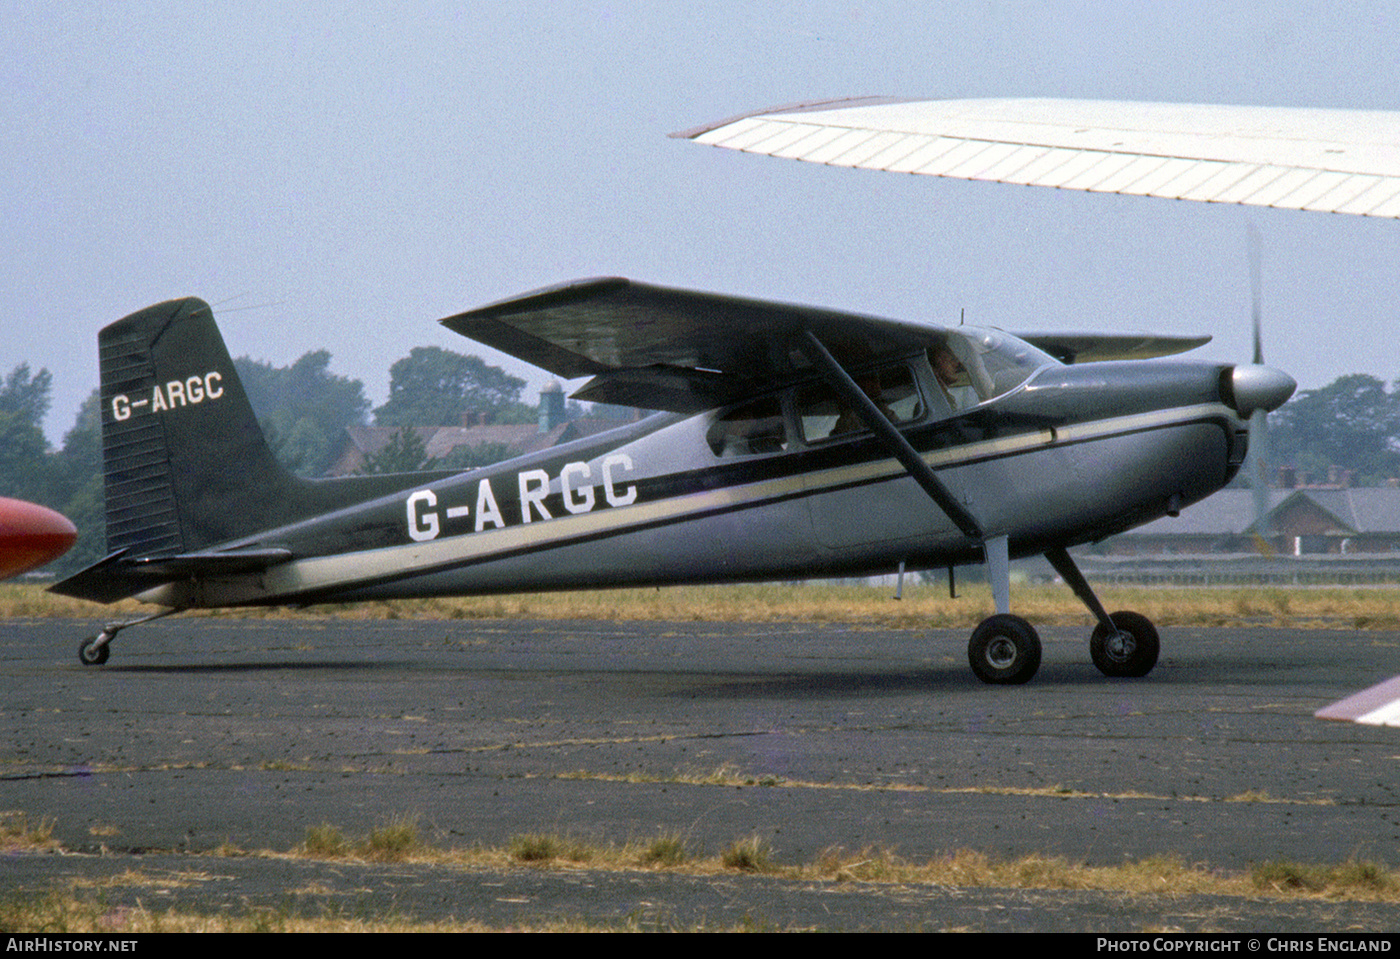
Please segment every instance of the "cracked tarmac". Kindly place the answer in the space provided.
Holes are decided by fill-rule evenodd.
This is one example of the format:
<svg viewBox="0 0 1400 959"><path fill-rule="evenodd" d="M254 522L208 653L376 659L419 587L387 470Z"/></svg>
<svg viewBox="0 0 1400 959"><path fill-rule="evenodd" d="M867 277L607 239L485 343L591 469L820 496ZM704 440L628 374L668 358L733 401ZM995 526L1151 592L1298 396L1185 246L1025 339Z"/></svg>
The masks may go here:
<svg viewBox="0 0 1400 959"><path fill-rule="evenodd" d="M1044 628L1045 665L1027 687L983 687L968 672L961 631L915 632L843 625L466 621L168 619L124 633L106 667L79 667L74 651L91 624L57 620L7 620L0 645L3 809L51 819L66 855L8 855L0 890L32 892L135 871L142 882L102 887L104 899L205 909L343 907L509 924L549 917L687 925L755 921L769 928L1113 930L1154 929L1396 929L1400 906L1368 904L796 882L769 877L355 863L207 855L224 845L286 853L322 822L361 835L396 818L414 819L424 840L438 847L504 846L517 834L547 831L605 845L680 833L703 855L753 835L769 842L779 863L809 862L829 847L889 849L914 862L965 848L1004 858L1039 852L1099 865L1164 854L1227 871L1270 859L1333 863L1353 857L1400 865L1400 731L1315 720L1313 710L1400 672L1400 637L1395 633L1261 628L1163 630L1163 660L1146 681L1106 681L1088 662L1086 638L1073 629ZM753 779L751 786L703 780L717 769Z"/></svg>

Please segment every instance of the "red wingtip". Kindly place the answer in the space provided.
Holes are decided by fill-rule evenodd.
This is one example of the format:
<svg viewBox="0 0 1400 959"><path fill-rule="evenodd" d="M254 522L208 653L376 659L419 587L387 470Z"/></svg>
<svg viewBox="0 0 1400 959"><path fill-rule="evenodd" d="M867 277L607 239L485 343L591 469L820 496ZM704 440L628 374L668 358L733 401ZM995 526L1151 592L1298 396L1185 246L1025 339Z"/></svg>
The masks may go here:
<svg viewBox="0 0 1400 959"><path fill-rule="evenodd" d="M76 527L64 516L45 507L24 501L0 497L0 579L10 578L48 563L62 555L72 546L77 537Z"/></svg>

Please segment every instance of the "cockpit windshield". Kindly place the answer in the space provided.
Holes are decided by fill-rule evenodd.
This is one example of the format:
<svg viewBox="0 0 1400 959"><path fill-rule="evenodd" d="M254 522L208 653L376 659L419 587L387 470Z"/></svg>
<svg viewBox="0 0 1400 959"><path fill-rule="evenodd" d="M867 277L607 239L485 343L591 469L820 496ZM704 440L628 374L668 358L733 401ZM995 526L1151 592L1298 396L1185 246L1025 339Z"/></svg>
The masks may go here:
<svg viewBox="0 0 1400 959"><path fill-rule="evenodd" d="M928 350L929 360L937 383L954 411L961 410L1004 394L1020 385L1037 369L1046 365L1058 365L1058 361L1025 341L999 330L975 327L959 327L943 334Z"/></svg>

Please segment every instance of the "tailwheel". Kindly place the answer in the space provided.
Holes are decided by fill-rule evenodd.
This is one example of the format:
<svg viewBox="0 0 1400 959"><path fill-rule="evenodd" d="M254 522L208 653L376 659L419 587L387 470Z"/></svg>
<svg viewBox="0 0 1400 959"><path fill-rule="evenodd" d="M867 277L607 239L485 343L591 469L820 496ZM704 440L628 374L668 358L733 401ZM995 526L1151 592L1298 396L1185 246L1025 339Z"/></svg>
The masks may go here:
<svg viewBox="0 0 1400 959"><path fill-rule="evenodd" d="M1145 677L1154 667L1158 659L1160 648L1159 636L1154 626L1146 617L1131 611L1119 611L1109 615L1117 631L1111 633L1104 623L1096 626L1090 640L1091 656L1095 665L1104 675L1112 677Z"/></svg>
<svg viewBox="0 0 1400 959"><path fill-rule="evenodd" d="M969 641L968 651L971 668L978 678L988 684L1022 684L1031 679L1038 669L1041 659L1041 644L1035 629L1025 620L1012 614L997 614L987 618L976 628Z"/></svg>
<svg viewBox="0 0 1400 959"><path fill-rule="evenodd" d="M108 623L99 634L84 640L80 645L78 653L80 662L84 665L102 665L108 660L110 653L110 644L120 632L128 627L157 620L181 611L177 608L169 608L133 620L115 623Z"/></svg>
<svg viewBox="0 0 1400 959"><path fill-rule="evenodd" d="M80 662L84 665L102 665L108 660L110 653L110 641L113 637L105 631L97 636L89 637L81 643L78 654Z"/></svg>

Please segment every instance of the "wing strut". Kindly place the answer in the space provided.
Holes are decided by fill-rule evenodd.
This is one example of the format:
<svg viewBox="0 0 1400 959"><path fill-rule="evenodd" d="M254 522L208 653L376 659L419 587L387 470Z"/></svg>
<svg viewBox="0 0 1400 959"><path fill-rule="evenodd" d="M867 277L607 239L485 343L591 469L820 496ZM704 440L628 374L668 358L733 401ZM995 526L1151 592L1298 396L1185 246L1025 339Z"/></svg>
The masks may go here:
<svg viewBox="0 0 1400 959"><path fill-rule="evenodd" d="M969 641L969 662L978 677L989 683L1018 684L1028 681L1040 667L1041 643L1034 629L1025 620L1010 613L1009 544L1008 535L987 536L982 527L945 486L930 467L810 330L805 330L797 345L810 362L823 372L828 383L848 403L862 421L964 534L980 544L997 612L981 623Z"/></svg>
<svg viewBox="0 0 1400 959"><path fill-rule="evenodd" d="M816 336L809 330L803 333L800 344L803 353L813 365L823 370L829 383L851 406L860 419L898 460L925 491L965 535L982 543L987 538L974 518L957 500L913 447L833 357Z"/></svg>

